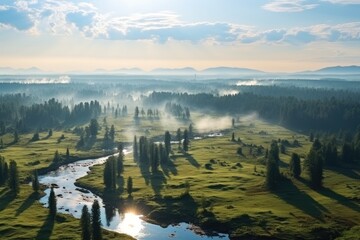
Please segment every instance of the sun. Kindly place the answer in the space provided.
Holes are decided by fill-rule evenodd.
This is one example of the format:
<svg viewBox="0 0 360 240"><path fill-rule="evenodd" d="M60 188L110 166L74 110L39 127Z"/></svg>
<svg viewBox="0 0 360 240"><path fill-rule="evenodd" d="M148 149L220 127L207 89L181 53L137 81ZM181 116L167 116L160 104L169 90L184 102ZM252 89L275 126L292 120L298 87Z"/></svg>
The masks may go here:
<svg viewBox="0 0 360 240"><path fill-rule="evenodd" d="M142 215L138 215L132 212L128 212L124 214L119 225L118 226L118 230L131 236L136 238L142 236L144 233L141 231L144 229L143 220L141 219Z"/></svg>

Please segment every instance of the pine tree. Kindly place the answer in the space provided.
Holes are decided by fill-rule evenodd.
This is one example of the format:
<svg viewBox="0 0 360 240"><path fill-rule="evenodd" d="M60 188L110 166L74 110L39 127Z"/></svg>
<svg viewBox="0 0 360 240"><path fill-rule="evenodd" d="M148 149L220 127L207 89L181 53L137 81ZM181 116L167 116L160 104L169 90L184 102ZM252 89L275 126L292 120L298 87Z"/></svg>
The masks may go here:
<svg viewBox="0 0 360 240"><path fill-rule="evenodd" d="M112 146L114 144L115 138L115 130L114 125L111 125L110 132L109 130L109 135L111 142Z"/></svg>
<svg viewBox="0 0 360 240"><path fill-rule="evenodd" d="M91 238L91 228L90 230L91 222L90 215L88 209L88 208L85 204L82 209L82 213L80 221L81 229L81 239L84 240L90 240Z"/></svg>
<svg viewBox="0 0 360 240"><path fill-rule="evenodd" d="M96 200L94 200L91 211L91 218L92 240L102 240L101 223L100 207L98 201Z"/></svg>
<svg viewBox="0 0 360 240"><path fill-rule="evenodd" d="M69 161L70 159L70 154L69 149L67 146L66 153L66 160Z"/></svg>
<svg viewBox="0 0 360 240"><path fill-rule="evenodd" d="M107 159L105 164L103 177L105 186L108 189L115 189L116 187L116 169L115 167L116 163L115 158L116 157L112 156Z"/></svg>
<svg viewBox="0 0 360 240"><path fill-rule="evenodd" d="M188 132L186 128L184 131L183 149L186 153L187 152L189 147L189 141Z"/></svg>
<svg viewBox="0 0 360 240"><path fill-rule="evenodd" d="M131 195L133 191L133 184L132 177L129 176L127 182L127 191L130 196L131 196Z"/></svg>
<svg viewBox="0 0 360 240"><path fill-rule="evenodd" d="M53 133L52 129L49 129L48 133L48 137L50 137L54 134Z"/></svg>
<svg viewBox="0 0 360 240"><path fill-rule="evenodd" d="M135 108L134 117L135 119L139 118L139 109L137 105Z"/></svg>
<svg viewBox="0 0 360 240"><path fill-rule="evenodd" d="M301 173L301 169L300 158L298 154L294 153L293 153L291 157L290 164L289 166L291 174L296 178L298 178L299 177Z"/></svg>
<svg viewBox="0 0 360 240"><path fill-rule="evenodd" d="M137 162L139 159L139 155L138 144L136 135L134 136L133 147L133 157L135 162Z"/></svg>
<svg viewBox="0 0 360 240"><path fill-rule="evenodd" d="M39 183L37 170L34 170L32 182L32 187L34 192L38 192L40 187L40 184Z"/></svg>
<svg viewBox="0 0 360 240"><path fill-rule="evenodd" d="M55 194L54 189L52 186L51 188L48 200L49 211L50 217L51 215L54 219L55 218L57 211L57 202Z"/></svg>
<svg viewBox="0 0 360 240"><path fill-rule="evenodd" d="M19 135L17 131L18 130L15 130L14 135L14 141L12 142L17 143L19 140Z"/></svg>
<svg viewBox="0 0 360 240"><path fill-rule="evenodd" d="M118 150L119 148L119 154L117 158L117 176L119 176L123 173L124 169L123 160L124 162L124 156L122 144L119 144Z"/></svg>
<svg viewBox="0 0 360 240"><path fill-rule="evenodd" d="M190 124L188 130L190 140L191 139L193 138L193 126L194 125Z"/></svg>
<svg viewBox="0 0 360 240"><path fill-rule="evenodd" d="M279 149L277 143L274 141L273 141L270 148L269 155L267 161L266 168L267 172L266 177L266 187L271 190L275 188L280 175L279 172Z"/></svg>
<svg viewBox="0 0 360 240"><path fill-rule="evenodd" d="M1 185L5 184L8 179L8 177L9 171L7 161L6 163L5 158L0 155L0 185Z"/></svg>
<svg viewBox="0 0 360 240"><path fill-rule="evenodd" d="M317 138L314 142L312 147L307 157L305 166L308 171L310 178L310 184L314 189L318 189L322 187L323 173L323 155L322 151L321 144Z"/></svg>
<svg viewBox="0 0 360 240"><path fill-rule="evenodd" d="M233 141L234 143L235 139L235 133L233 131L231 141Z"/></svg>
<svg viewBox="0 0 360 240"><path fill-rule="evenodd" d="M164 140L165 148L168 156L170 154L171 150L171 136L169 131L166 131L165 134Z"/></svg>
<svg viewBox="0 0 360 240"><path fill-rule="evenodd" d="M177 135L177 139L179 147L177 148L181 149L181 130L182 129L178 128L177 133L176 137Z"/></svg>
<svg viewBox="0 0 360 240"><path fill-rule="evenodd" d="M20 190L19 185L19 179L18 175L17 164L14 160L10 160L9 170L8 181L9 189L10 187L11 191L17 194Z"/></svg>
<svg viewBox="0 0 360 240"><path fill-rule="evenodd" d="M55 164L60 163L62 159L61 158L60 154L59 154L58 150L56 150L54 156L53 161Z"/></svg>

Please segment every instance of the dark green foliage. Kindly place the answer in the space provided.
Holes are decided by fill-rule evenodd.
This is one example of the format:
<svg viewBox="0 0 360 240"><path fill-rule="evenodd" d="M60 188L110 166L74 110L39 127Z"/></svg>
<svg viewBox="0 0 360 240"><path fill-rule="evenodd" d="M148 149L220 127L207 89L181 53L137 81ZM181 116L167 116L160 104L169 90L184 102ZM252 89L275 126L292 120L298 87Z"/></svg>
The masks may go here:
<svg viewBox="0 0 360 240"><path fill-rule="evenodd" d="M337 164L338 160L338 153L336 143L332 142L330 142L324 146L324 151L323 149L324 156L324 160L326 165L329 166L333 166Z"/></svg>
<svg viewBox="0 0 360 240"><path fill-rule="evenodd" d="M279 150L278 145L274 140L271 145L268 158L266 164L266 172L267 170L266 177L266 181L265 183L267 188L271 190L275 189L280 176L279 171Z"/></svg>
<svg viewBox="0 0 360 240"><path fill-rule="evenodd" d="M129 176L127 180L127 191L130 196L131 196L131 195L133 191L133 182L132 177Z"/></svg>
<svg viewBox="0 0 360 240"><path fill-rule="evenodd" d="M53 133L52 129L49 129L48 133L48 137L50 137L54 134Z"/></svg>
<svg viewBox="0 0 360 240"><path fill-rule="evenodd" d="M346 163L350 163L353 162L354 152L353 146L349 143L344 143L342 146L342 150L341 154L342 152L341 158L342 162Z"/></svg>
<svg viewBox="0 0 360 240"><path fill-rule="evenodd" d="M19 178L18 173L17 164L14 160L10 160L8 175L8 184L11 191L17 194L20 190L19 185Z"/></svg>
<svg viewBox="0 0 360 240"><path fill-rule="evenodd" d="M136 160L136 163L139 159L139 155L138 144L136 135L134 136L133 147L133 156L135 162Z"/></svg>
<svg viewBox="0 0 360 240"><path fill-rule="evenodd" d="M179 150L181 147L181 129L179 128L177 129L176 138L178 142Z"/></svg>
<svg viewBox="0 0 360 240"><path fill-rule="evenodd" d="M105 164L103 178L104 178L104 182L106 189L111 190L116 189L116 159L114 156L110 156L107 160Z"/></svg>
<svg viewBox="0 0 360 240"><path fill-rule="evenodd" d="M188 130L190 140L191 139L193 138L193 126L194 125L190 124Z"/></svg>
<svg viewBox="0 0 360 240"><path fill-rule="evenodd" d="M40 140L40 137L38 132L34 133L34 134L31 140L32 141L36 141Z"/></svg>
<svg viewBox="0 0 360 240"><path fill-rule="evenodd" d="M314 189L318 189L322 187L323 173L323 154L320 141L316 138L315 140L305 162L305 167L308 171L310 179L310 184Z"/></svg>
<svg viewBox="0 0 360 240"><path fill-rule="evenodd" d="M90 240L91 238L91 227L90 229L91 223L91 219L90 214L86 205L84 205L82 209L82 213L80 221L81 231L81 239L84 240Z"/></svg>
<svg viewBox="0 0 360 240"><path fill-rule="evenodd" d="M235 141L235 133L233 131L231 141Z"/></svg>
<svg viewBox="0 0 360 240"><path fill-rule="evenodd" d="M235 120L236 119L232 118L232 126L234 129L235 125Z"/></svg>
<svg viewBox="0 0 360 240"><path fill-rule="evenodd" d="M184 131L183 149L186 153L187 152L189 148L189 144L190 140L189 142L188 130L186 128Z"/></svg>
<svg viewBox="0 0 360 240"><path fill-rule="evenodd" d="M90 133L91 136L96 138L97 135L99 130L99 125L96 119L91 119L89 127Z"/></svg>
<svg viewBox="0 0 360 240"><path fill-rule="evenodd" d="M94 200L91 211L91 224L92 236L92 240L102 240L101 221L100 209L99 202L96 200Z"/></svg>
<svg viewBox="0 0 360 240"><path fill-rule="evenodd" d="M8 179L8 177L9 171L7 161L6 163L5 158L0 155L0 185L1 185L5 184Z"/></svg>
<svg viewBox="0 0 360 240"><path fill-rule="evenodd" d="M242 149L243 148L239 147L237 149L237 154L239 155L243 155Z"/></svg>
<svg viewBox="0 0 360 240"><path fill-rule="evenodd" d="M3 139L1 137L0 142L0 149L3 149L4 147Z"/></svg>
<svg viewBox="0 0 360 240"><path fill-rule="evenodd" d="M160 143L158 147L159 147L159 160L161 164L166 164L169 158L168 154L162 143Z"/></svg>
<svg viewBox="0 0 360 240"><path fill-rule="evenodd" d="M169 155L171 151L171 136L169 131L166 131L165 134L164 141L165 145L165 149L167 153L167 155Z"/></svg>
<svg viewBox="0 0 360 240"><path fill-rule="evenodd" d="M53 163L57 164L61 162L62 160L62 159L58 151L59 150L56 150L54 155L53 162Z"/></svg>
<svg viewBox="0 0 360 240"><path fill-rule="evenodd" d="M301 167L300 156L298 154L294 153L293 153L291 157L290 164L289 163L290 173L296 178L298 178L300 176L301 172Z"/></svg>
<svg viewBox="0 0 360 240"><path fill-rule="evenodd" d="M40 184L39 183L37 170L34 170L32 181L32 187L34 192L38 192L40 188Z"/></svg>
<svg viewBox="0 0 360 240"><path fill-rule="evenodd" d="M66 160L68 161L70 158L70 154L69 149L67 146L66 153Z"/></svg>
<svg viewBox="0 0 360 240"><path fill-rule="evenodd" d="M109 132L109 136L112 143L113 145L115 141L115 130L114 125L111 125L110 131Z"/></svg>
<svg viewBox="0 0 360 240"><path fill-rule="evenodd" d="M117 176L120 176L124 171L124 167L123 163L124 159L123 147L122 144L119 144L118 151L119 149L119 154L117 158Z"/></svg>
<svg viewBox="0 0 360 240"><path fill-rule="evenodd" d="M138 119L136 118L139 118L139 110L138 106L135 107L134 118Z"/></svg>
<svg viewBox="0 0 360 240"><path fill-rule="evenodd" d="M51 188L48 200L49 214L51 216L54 218L55 218L57 211L57 202L55 194L54 189L52 186Z"/></svg>
<svg viewBox="0 0 360 240"><path fill-rule="evenodd" d="M16 143L19 141L19 136L18 131L15 130L14 134L14 138L13 142Z"/></svg>
<svg viewBox="0 0 360 240"><path fill-rule="evenodd" d="M139 140L139 156L140 164L144 166L149 165L149 144L147 138L143 136L141 136Z"/></svg>
<svg viewBox="0 0 360 240"><path fill-rule="evenodd" d="M157 145L153 143L151 145L150 157L151 169L152 173L156 173L158 171L159 161L159 150Z"/></svg>
<svg viewBox="0 0 360 240"><path fill-rule="evenodd" d="M314 135L311 131L309 138L309 141L312 142L314 141Z"/></svg>

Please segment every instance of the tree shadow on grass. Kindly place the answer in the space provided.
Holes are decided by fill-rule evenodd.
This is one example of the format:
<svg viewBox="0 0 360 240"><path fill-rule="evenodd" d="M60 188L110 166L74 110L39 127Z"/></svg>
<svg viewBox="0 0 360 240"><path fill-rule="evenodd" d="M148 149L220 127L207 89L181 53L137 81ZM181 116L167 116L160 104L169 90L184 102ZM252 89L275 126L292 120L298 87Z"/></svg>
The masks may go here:
<svg viewBox="0 0 360 240"><path fill-rule="evenodd" d="M10 190L4 191L3 189L2 193L3 193L0 197L0 211L2 211L7 208L8 205L16 198L16 194Z"/></svg>
<svg viewBox="0 0 360 240"><path fill-rule="evenodd" d="M328 188L323 187L323 188L317 190L318 193L322 195L332 199L336 201L340 204L351 209L355 211L360 212L360 206L352 201L346 197L340 194L339 194ZM299 179L299 181L300 181L309 187L310 187L309 183L303 179Z"/></svg>
<svg viewBox="0 0 360 240"><path fill-rule="evenodd" d="M321 221L323 221L323 212L328 212L328 211L325 207L320 204L310 196L303 191L299 190L292 182L287 180L281 183L281 187L273 192L275 194L281 199L287 203L297 208L302 211L308 215Z"/></svg>
<svg viewBox="0 0 360 240"><path fill-rule="evenodd" d="M37 192L32 192L34 193L30 194L27 198L22 204L16 211L16 216L18 216L27 209L38 199L39 195L39 193Z"/></svg>
<svg viewBox="0 0 360 240"><path fill-rule="evenodd" d="M54 227L55 219L52 215L49 214L45 220L42 226L38 232L38 233L35 239L38 240L50 239Z"/></svg>
<svg viewBox="0 0 360 240"><path fill-rule="evenodd" d="M343 175L350 178L355 179L360 179L360 174L357 172L360 172L360 169L356 169L356 167L352 168L338 167L329 167L326 169L328 169L335 172ZM356 170L353 169L355 168Z"/></svg>
<svg viewBox="0 0 360 240"><path fill-rule="evenodd" d="M190 154L185 152L184 155L186 159L187 160L188 160L191 165L197 168L201 168L199 167L201 166L194 157Z"/></svg>
<svg viewBox="0 0 360 240"><path fill-rule="evenodd" d="M164 186L165 183L167 182L165 177L162 171L157 171L153 173L152 174L150 179L151 185L156 196L161 196L161 191Z"/></svg>
<svg viewBox="0 0 360 240"><path fill-rule="evenodd" d="M146 185L149 185L150 181L150 176L151 174L149 170L149 165L147 164L140 163L139 166L141 174L145 181Z"/></svg>
<svg viewBox="0 0 360 240"><path fill-rule="evenodd" d="M328 188L323 188L318 191L318 193L319 193L338 202L340 204L355 211L360 213L360 206L352 201L346 197L337 193L332 190Z"/></svg>
<svg viewBox="0 0 360 240"><path fill-rule="evenodd" d="M173 161L169 159L166 163L161 163L161 169L162 169L164 174L168 177L170 177L170 172L171 174L176 176L178 173L177 168L176 170L176 166Z"/></svg>

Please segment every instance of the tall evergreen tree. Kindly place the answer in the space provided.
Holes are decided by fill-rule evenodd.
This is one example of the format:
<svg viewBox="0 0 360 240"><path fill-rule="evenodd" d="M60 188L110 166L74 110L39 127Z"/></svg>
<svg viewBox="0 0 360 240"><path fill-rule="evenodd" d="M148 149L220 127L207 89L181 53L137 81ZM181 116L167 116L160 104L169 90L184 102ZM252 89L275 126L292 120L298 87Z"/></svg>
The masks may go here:
<svg viewBox="0 0 360 240"><path fill-rule="evenodd" d="M166 131L165 134L164 140L165 148L168 156L170 154L171 150L171 136L169 131Z"/></svg>
<svg viewBox="0 0 360 240"><path fill-rule="evenodd" d="M354 156L353 151L354 153L352 145L349 143L344 143L342 146L342 152L341 159L342 157L342 162L347 163L351 163L353 160L353 154Z"/></svg>
<svg viewBox="0 0 360 240"><path fill-rule="evenodd" d="M318 189L322 187L323 173L323 155L320 141L316 138L311 149L310 150L306 160L306 164L305 166L307 169L309 174L310 180L310 184L314 189Z"/></svg>
<svg viewBox="0 0 360 240"><path fill-rule="evenodd" d="M54 219L55 218L57 211L57 202L55 194L54 189L52 186L51 188L48 200L49 211L50 217L51 215Z"/></svg>
<svg viewBox="0 0 360 240"><path fill-rule="evenodd" d="M190 124L188 130L188 134L190 139L194 138L193 137L193 126L194 125Z"/></svg>
<svg viewBox="0 0 360 240"><path fill-rule="evenodd" d="M189 147L189 142L190 142L189 140L188 131L186 128L184 131L183 149L186 153L187 152Z"/></svg>
<svg viewBox="0 0 360 240"><path fill-rule="evenodd" d="M104 172L103 177L105 186L108 190L117 188L116 187L116 160L114 156L110 156L106 161L104 169Z"/></svg>
<svg viewBox="0 0 360 240"><path fill-rule="evenodd" d="M10 160L9 168L8 183L10 190L17 194L20 190L19 185L19 178L18 173L17 164L14 160Z"/></svg>
<svg viewBox="0 0 360 240"><path fill-rule="evenodd" d="M119 144L118 151L119 149L119 154L117 158L117 176L120 176L124 171L124 167L123 163L124 159L123 147L122 144Z"/></svg>
<svg viewBox="0 0 360 240"><path fill-rule="evenodd" d="M69 149L67 146L66 153L66 160L69 161L70 159L70 154Z"/></svg>
<svg viewBox="0 0 360 240"><path fill-rule="evenodd" d="M266 168L267 172L266 177L266 187L271 190L272 190L276 187L278 179L279 179L279 149L277 144L276 141L273 141L270 148L269 155L267 161Z"/></svg>
<svg viewBox="0 0 360 240"><path fill-rule="evenodd" d="M135 108L134 117L135 119L139 118L139 109L137 105Z"/></svg>
<svg viewBox="0 0 360 240"><path fill-rule="evenodd" d="M19 135L17 130L15 130L14 135L14 141L12 142L17 143L19 140Z"/></svg>
<svg viewBox="0 0 360 240"><path fill-rule="evenodd" d="M8 177L9 171L7 161L6 163L5 158L0 155L0 185L1 185L5 184L8 179Z"/></svg>
<svg viewBox="0 0 360 240"><path fill-rule="evenodd" d="M97 135L99 130L99 125L97 120L95 119L91 119L89 127L90 133L91 136L95 138L96 138Z"/></svg>
<svg viewBox="0 0 360 240"><path fill-rule="evenodd" d="M291 174L296 178L298 178L299 177L301 173L301 169L300 156L298 154L294 153L293 153L291 157L291 158L289 166Z"/></svg>
<svg viewBox="0 0 360 240"><path fill-rule="evenodd" d="M60 155L58 151L59 150L56 150L54 155L53 162L53 163L57 164L61 162L62 160Z"/></svg>
<svg viewBox="0 0 360 240"><path fill-rule="evenodd" d="M176 137L177 137L178 144L178 148L181 149L181 130L182 129L178 128Z"/></svg>
<svg viewBox="0 0 360 240"><path fill-rule="evenodd" d="M92 240L102 240L101 221L100 209L99 202L96 200L94 200L91 211L91 220Z"/></svg>
<svg viewBox="0 0 360 240"><path fill-rule="evenodd" d="M81 239L84 240L90 240L91 238L91 227L90 229L91 223L91 218L89 213L88 208L85 204L82 209L82 213L80 221L81 231Z"/></svg>
<svg viewBox="0 0 360 240"><path fill-rule="evenodd" d="M137 138L135 134L133 144L133 156L135 162L136 160L136 163L139 159L139 152Z"/></svg>
<svg viewBox="0 0 360 240"><path fill-rule="evenodd" d="M115 130L114 125L111 125L110 131L109 132L109 136L112 144L114 144L115 138Z"/></svg>
<svg viewBox="0 0 360 240"><path fill-rule="evenodd" d="M133 181L131 176L129 176L127 182L127 191L130 196L131 196L131 195L133 191Z"/></svg>
<svg viewBox="0 0 360 240"><path fill-rule="evenodd" d="M40 184L39 183L37 170L34 170L32 181L32 187L34 192L38 192L40 188Z"/></svg>

